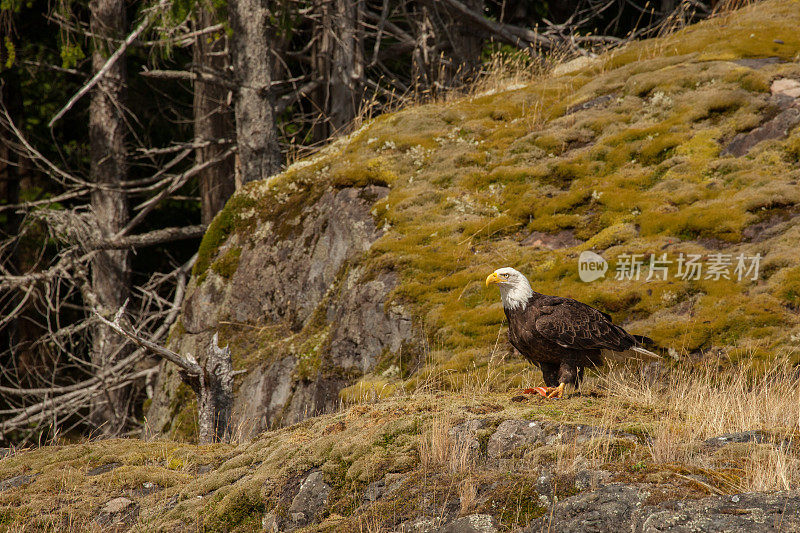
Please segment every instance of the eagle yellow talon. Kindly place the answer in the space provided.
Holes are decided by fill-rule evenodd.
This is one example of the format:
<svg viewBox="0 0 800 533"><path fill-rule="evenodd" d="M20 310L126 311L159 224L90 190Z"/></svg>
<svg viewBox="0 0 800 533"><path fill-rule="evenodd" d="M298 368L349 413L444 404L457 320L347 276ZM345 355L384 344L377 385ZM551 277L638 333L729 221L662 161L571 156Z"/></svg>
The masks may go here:
<svg viewBox="0 0 800 533"><path fill-rule="evenodd" d="M560 383L558 387L550 388L546 396L547 399L562 399L565 385L564 383Z"/></svg>

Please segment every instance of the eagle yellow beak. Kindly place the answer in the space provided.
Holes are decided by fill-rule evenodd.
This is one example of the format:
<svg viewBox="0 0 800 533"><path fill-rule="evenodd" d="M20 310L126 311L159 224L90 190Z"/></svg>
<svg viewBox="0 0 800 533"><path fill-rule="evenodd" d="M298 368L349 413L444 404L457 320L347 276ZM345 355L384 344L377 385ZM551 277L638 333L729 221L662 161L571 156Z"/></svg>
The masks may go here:
<svg viewBox="0 0 800 533"><path fill-rule="evenodd" d="M485 282L487 287L491 284L499 283L500 279L496 271L492 273L486 278L486 282Z"/></svg>

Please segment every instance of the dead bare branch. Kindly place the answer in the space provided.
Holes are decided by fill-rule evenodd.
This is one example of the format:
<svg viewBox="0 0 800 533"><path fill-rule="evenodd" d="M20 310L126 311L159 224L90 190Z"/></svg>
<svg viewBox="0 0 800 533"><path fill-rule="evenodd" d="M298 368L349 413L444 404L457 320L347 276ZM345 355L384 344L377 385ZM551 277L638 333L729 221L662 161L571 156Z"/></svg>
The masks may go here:
<svg viewBox="0 0 800 533"><path fill-rule="evenodd" d="M194 225L183 227L173 227L156 230L143 234L129 236L90 244L90 249L123 249L150 246L180 240L202 237L208 227L205 225Z"/></svg>
<svg viewBox="0 0 800 533"><path fill-rule="evenodd" d="M162 9L168 4L168 0L161 0L156 8L148 12L140 23L128 36L117 49L109 58L103 66L54 116L48 123L48 127L52 128L54 124L66 114L75 104L79 100L89 92L105 75L124 54L129 46L147 29L154 15L157 11Z"/></svg>
<svg viewBox="0 0 800 533"><path fill-rule="evenodd" d="M483 16L482 14L472 10L458 0L441 0L442 3L446 5L464 18L477 28L494 36L507 43L524 49L534 45L547 49L551 48L554 44L552 40L532 30L493 21Z"/></svg>
<svg viewBox="0 0 800 533"><path fill-rule="evenodd" d="M148 78L174 80L191 81L197 81L215 84L233 90L237 88L236 84L232 81L210 73L197 71L157 70L147 70L140 72L140 75Z"/></svg>

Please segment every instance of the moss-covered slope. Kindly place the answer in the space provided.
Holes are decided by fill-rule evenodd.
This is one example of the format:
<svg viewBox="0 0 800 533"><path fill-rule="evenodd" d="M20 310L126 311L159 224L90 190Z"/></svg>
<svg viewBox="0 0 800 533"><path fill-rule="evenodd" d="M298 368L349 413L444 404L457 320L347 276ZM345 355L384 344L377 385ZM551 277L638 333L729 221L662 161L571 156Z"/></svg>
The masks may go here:
<svg viewBox="0 0 800 533"><path fill-rule="evenodd" d="M800 277L796 248L800 237L800 131L793 120L799 99L771 92L775 79L800 80L800 9L796 1L768 1L728 15L716 17L666 37L634 43L567 75L546 77L522 87L416 107L379 117L356 133L268 181L253 183L233 197L206 234L195 270L195 285L203 284L212 271L219 281L237 270L240 248L261 234L289 235L300 213L332 190L371 185L390 187L388 195L376 201L370 211L382 235L350 268L359 271L358 283L392 272L398 279L384 307L400 308L414 320L418 350L374 354L375 364L357 386L343 391L345 400L365 394L385 394L435 376L440 384L456 386L485 369L504 319L497 293L483 288L485 276L499 266L514 266L526 274L537 291L573 297L606 311L632 331L652 337L660 348L678 357L722 354L731 360L762 359L794 352L799 339ZM229 325L223 332L241 368L273 357L278 344L325 346L330 324L322 319L282 337L268 317L260 324ZM721 254L730 278L680 279L677 262L679 256L700 255L706 269ZM587 249L600 253L611 265L604 279L586 284L578 278L578 255ZM640 280L616 280L615 272L629 254L641 254L644 264ZM667 279L647 279L650 254L670 260ZM760 256L759 273L738 279L738 256ZM778 132L762 142L753 142L759 127ZM349 288L340 282L325 302ZM315 360L304 365L313 370L326 366ZM511 359L507 370L525 365Z"/></svg>

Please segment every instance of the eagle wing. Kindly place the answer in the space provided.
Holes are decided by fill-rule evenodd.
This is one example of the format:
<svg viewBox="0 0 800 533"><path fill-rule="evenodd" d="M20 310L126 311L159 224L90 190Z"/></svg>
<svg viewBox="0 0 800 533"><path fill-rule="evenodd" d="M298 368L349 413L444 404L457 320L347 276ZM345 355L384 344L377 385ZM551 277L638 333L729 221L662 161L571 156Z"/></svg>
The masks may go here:
<svg viewBox="0 0 800 533"><path fill-rule="evenodd" d="M610 316L592 307L572 299L560 297L549 297L537 303L537 316L534 325L539 334L562 347L579 350L595 350L602 349L618 351L627 350L636 344L634 337L618 326L613 324Z"/></svg>

